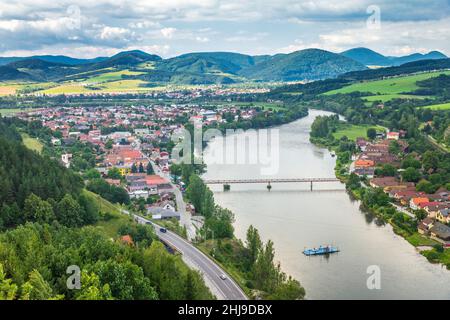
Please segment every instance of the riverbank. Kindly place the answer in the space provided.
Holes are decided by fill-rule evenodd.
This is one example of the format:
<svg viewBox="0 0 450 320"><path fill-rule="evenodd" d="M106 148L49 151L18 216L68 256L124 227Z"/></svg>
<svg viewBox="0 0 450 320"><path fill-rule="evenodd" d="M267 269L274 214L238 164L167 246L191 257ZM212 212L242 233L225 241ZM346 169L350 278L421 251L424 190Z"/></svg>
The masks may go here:
<svg viewBox="0 0 450 320"><path fill-rule="evenodd" d="M354 175L349 175L349 169L351 161L352 149L344 150L348 141L354 144L356 137L347 140L341 138L345 135L340 135L340 139L336 139L335 134L320 138L310 136L311 143L324 147L336 154L337 159L335 169L336 177L346 184L346 189L353 197L361 202L361 208L369 212L382 221L390 224L396 234L400 236L413 246L431 263L440 263L450 269L450 251L443 248L442 244L421 234L417 230L417 219L400 211L391 203L391 199L381 190L370 187L367 180Z"/></svg>

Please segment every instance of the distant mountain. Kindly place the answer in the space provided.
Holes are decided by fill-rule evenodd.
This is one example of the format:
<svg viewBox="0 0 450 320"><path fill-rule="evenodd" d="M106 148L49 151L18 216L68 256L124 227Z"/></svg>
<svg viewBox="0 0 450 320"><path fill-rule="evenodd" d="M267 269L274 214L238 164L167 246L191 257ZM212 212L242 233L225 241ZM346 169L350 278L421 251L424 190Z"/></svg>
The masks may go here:
<svg viewBox="0 0 450 320"><path fill-rule="evenodd" d="M40 81L57 80L66 76L79 72L79 67L60 63L50 62L42 60L35 58L20 60L9 64L5 67L13 68L20 72L28 74L30 80Z"/></svg>
<svg viewBox="0 0 450 320"><path fill-rule="evenodd" d="M247 55L237 53L223 52L205 52L201 53L193 53L185 54L169 59L163 61L160 65L162 69L173 72L177 71L195 73L222 73L235 74L242 69L256 64L256 60L261 61L260 57L256 59L254 57Z"/></svg>
<svg viewBox="0 0 450 320"><path fill-rule="evenodd" d="M99 62L92 64L88 69L99 69L112 67L125 66L135 66L141 63L149 61L158 61L162 60L161 56L149 54L145 52L138 50L134 50L132 51L127 51L121 52L111 57Z"/></svg>
<svg viewBox="0 0 450 320"><path fill-rule="evenodd" d="M390 57L388 58L394 61L394 65L398 66L406 63L424 60L440 59L444 59L448 57L447 56L438 51L431 51L430 53L424 54L417 53L406 56L400 57Z"/></svg>
<svg viewBox="0 0 450 320"><path fill-rule="evenodd" d="M19 71L19 70L10 66L0 66L0 81L19 80L31 80L32 77L27 73Z"/></svg>
<svg viewBox="0 0 450 320"><path fill-rule="evenodd" d="M266 58L261 62L240 71L239 74L247 78L262 81L288 81L311 80L316 80L328 78L333 78L339 75L347 72L367 69L364 65L352 59L330 52L318 49L308 49L286 54L279 54Z"/></svg>
<svg viewBox="0 0 450 320"><path fill-rule="evenodd" d="M82 59L74 58L62 55L35 55L37 56L23 57L0 57L0 65L4 65L22 60L37 59L49 62L66 64L67 65L79 65L99 62L108 59L107 57L99 57L91 59Z"/></svg>
<svg viewBox="0 0 450 320"><path fill-rule="evenodd" d="M370 49L361 47L348 50L341 53L344 56L350 58L363 64L367 66L398 66L406 63L423 60L438 59L444 59L448 57L437 51L432 51L426 54L415 53L407 56L393 57L395 56L385 56Z"/></svg>
<svg viewBox="0 0 450 320"><path fill-rule="evenodd" d="M164 60L160 56L137 50L121 52L111 57L102 57L91 59L78 59L65 56L54 56L50 55L25 58L0 58L0 62L10 61L7 65L0 66L0 81L11 80L52 81L86 80L112 70L130 70L139 71L139 74L127 74L123 76L128 79L140 79L151 85L168 83L175 84L227 84L250 81L272 82L295 81L311 81L338 77L343 74L367 70L367 65L396 65L405 61L435 61L430 59L438 59L445 56L438 52L431 52L425 55L418 54L402 57L387 57L366 48L355 48L339 54L319 49L308 49L285 54L252 56L244 54L227 52L208 52L190 53ZM145 62L152 62L152 68L141 66Z"/></svg>
<svg viewBox="0 0 450 320"><path fill-rule="evenodd" d="M388 57L386 57L370 49L366 48L355 48L343 52L340 54L346 57L350 58L363 64L367 66L387 66L391 64L391 62Z"/></svg>

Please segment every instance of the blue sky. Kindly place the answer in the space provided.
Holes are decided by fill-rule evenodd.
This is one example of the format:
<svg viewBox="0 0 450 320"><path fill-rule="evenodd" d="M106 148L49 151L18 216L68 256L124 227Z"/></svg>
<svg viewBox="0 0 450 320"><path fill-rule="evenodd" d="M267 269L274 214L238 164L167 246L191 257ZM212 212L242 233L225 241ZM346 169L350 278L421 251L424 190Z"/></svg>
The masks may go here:
<svg viewBox="0 0 450 320"><path fill-rule="evenodd" d="M266 54L285 53L312 47L338 52L355 47L364 46L388 55L401 55L438 50L450 56L450 0L419 1L415 0L380 1L316 0L261 0L257 1L233 0L84 0L75 1L55 0L30 0L14 1L0 0L0 56L43 54L63 54L78 57L93 57L113 54L123 50L138 49L168 57L195 51L231 51L252 54Z"/></svg>

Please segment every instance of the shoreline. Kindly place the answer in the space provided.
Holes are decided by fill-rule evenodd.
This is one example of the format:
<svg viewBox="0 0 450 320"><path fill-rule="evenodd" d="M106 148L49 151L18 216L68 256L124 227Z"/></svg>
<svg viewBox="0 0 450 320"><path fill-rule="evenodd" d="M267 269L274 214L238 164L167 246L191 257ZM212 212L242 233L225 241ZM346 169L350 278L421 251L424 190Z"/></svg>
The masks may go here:
<svg viewBox="0 0 450 320"><path fill-rule="evenodd" d="M434 250L434 245L438 245L439 243L421 234L417 231L410 235L406 235L404 230L393 222L392 219L385 219L381 213L376 209L367 207L362 201L360 195L353 190L346 187L347 193L352 201L356 200L360 202L360 210L371 214L382 222L388 224L392 227L392 231L406 241L432 265L440 265L450 271L450 265L438 260L430 260L426 254ZM341 181L345 185L347 181L347 177L339 174L339 169L341 169L338 162L339 156L333 146L323 143L316 139L310 136L310 142L314 145L327 149L330 152L335 152L336 156L335 177ZM427 240L431 244L426 244L418 242L415 244L411 241L418 237L421 239ZM368 186L367 188L373 189L372 187ZM341 117L341 115L334 112L336 114ZM432 241L435 244L431 245ZM314 110L320 110L319 108ZM397 209L396 212L400 212Z"/></svg>

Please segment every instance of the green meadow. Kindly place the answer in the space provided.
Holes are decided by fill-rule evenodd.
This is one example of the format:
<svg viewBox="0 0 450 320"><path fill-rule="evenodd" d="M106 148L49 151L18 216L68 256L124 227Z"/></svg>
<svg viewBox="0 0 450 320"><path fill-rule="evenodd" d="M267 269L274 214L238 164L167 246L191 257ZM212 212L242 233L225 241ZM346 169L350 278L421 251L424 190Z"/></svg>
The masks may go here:
<svg viewBox="0 0 450 320"><path fill-rule="evenodd" d="M423 107L424 108L434 110L450 110L450 103L446 103L442 104L439 104L431 105Z"/></svg>
<svg viewBox="0 0 450 320"><path fill-rule="evenodd" d="M396 96L402 93L409 92L418 89L416 82L419 81L424 80L438 76L442 74L450 75L450 71L436 71L438 72L425 73L409 76L401 77L397 77L383 80L369 81L357 83L338 89L330 91L325 93L327 95L342 93L342 94L354 92L369 92L375 95L392 95Z"/></svg>
<svg viewBox="0 0 450 320"><path fill-rule="evenodd" d="M339 139L344 136L347 136L348 139L354 141L359 137L367 138L367 130L370 128L375 128L378 132L385 131L384 127L373 125L361 125L341 124L337 131L333 133L333 136L337 139Z"/></svg>

